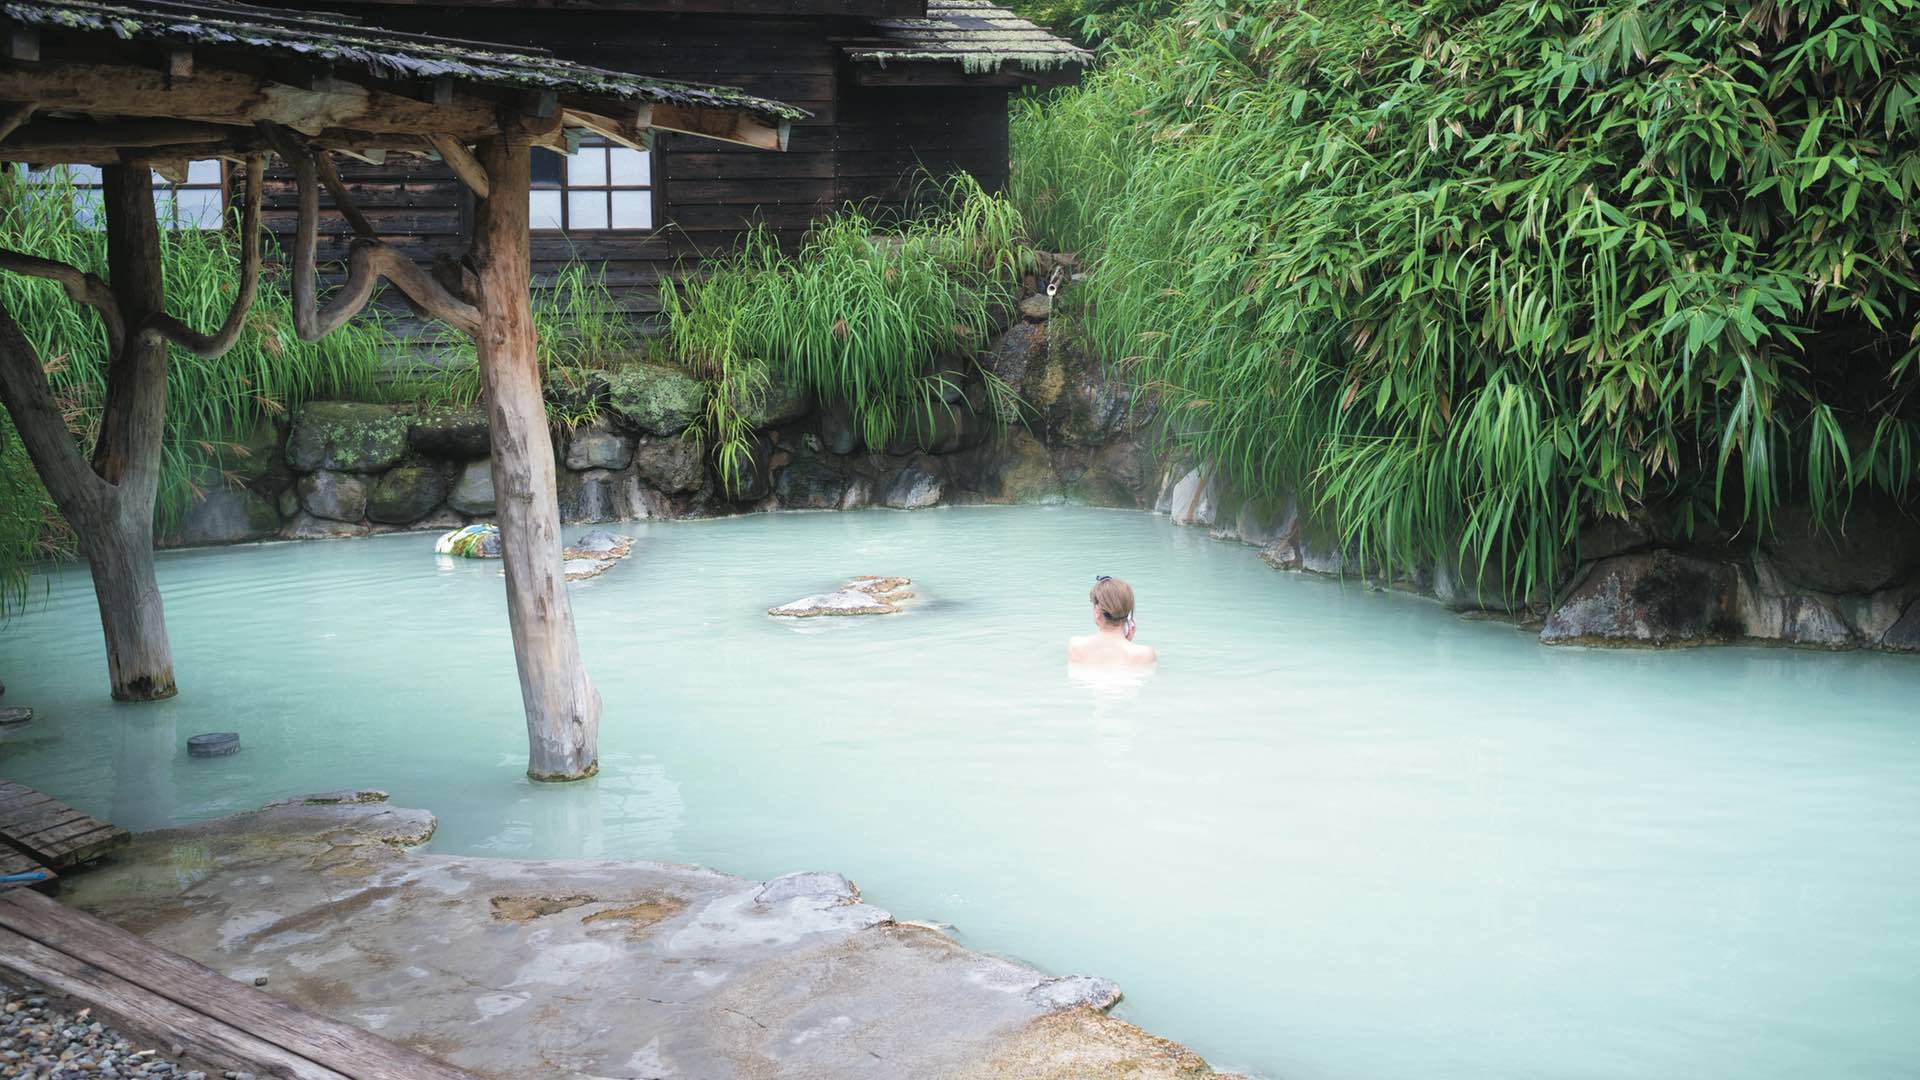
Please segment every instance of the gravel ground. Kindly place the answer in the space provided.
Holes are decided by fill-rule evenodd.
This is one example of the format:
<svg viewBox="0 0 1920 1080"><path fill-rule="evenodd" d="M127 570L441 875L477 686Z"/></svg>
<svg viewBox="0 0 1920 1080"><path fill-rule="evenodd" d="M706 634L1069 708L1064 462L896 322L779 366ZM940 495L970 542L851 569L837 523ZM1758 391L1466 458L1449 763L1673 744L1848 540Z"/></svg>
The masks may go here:
<svg viewBox="0 0 1920 1080"><path fill-rule="evenodd" d="M91 1018L89 1008L68 1009L63 1002L35 985L0 982L0 1077L49 1080L152 1077L182 1080L213 1080L206 1071L192 1070L152 1049L142 1048ZM224 1080L253 1080L252 1074L228 1072Z"/></svg>

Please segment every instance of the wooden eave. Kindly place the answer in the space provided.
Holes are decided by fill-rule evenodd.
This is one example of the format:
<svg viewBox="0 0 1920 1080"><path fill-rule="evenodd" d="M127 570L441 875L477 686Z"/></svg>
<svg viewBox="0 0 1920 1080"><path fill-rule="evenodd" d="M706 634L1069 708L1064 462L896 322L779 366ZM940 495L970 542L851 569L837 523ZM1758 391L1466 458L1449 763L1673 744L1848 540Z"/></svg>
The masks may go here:
<svg viewBox="0 0 1920 1080"><path fill-rule="evenodd" d="M168 0L0 2L0 159L98 164L246 155L270 148L258 125L279 125L300 133L316 146L362 155L391 151L440 155L435 139L465 145L500 133L503 117L515 117L533 144L566 151L570 132L599 134L628 145L644 146L651 130L666 130L772 150L785 150L790 123L805 111L726 88L680 83L585 67L529 50L405 34L231 4L176 4ZM235 17L230 24L188 14L194 10Z"/></svg>
<svg viewBox="0 0 1920 1080"><path fill-rule="evenodd" d="M1006 9L994 0L928 0L925 16L876 18L832 37L857 85L876 87L943 86L964 87L1048 87L1075 83L1093 60L1091 53Z"/></svg>

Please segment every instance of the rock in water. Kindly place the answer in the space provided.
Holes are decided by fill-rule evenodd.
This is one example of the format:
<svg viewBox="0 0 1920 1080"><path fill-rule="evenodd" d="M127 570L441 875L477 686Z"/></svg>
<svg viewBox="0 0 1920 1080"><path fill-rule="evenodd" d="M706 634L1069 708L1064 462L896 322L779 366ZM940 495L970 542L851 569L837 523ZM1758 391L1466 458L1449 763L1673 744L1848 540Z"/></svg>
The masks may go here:
<svg viewBox="0 0 1920 1080"><path fill-rule="evenodd" d="M901 604L915 596L908 588L911 579L903 577L862 576L848 582L835 592L812 595L767 610L773 617L802 618L826 616L875 615L895 613L901 610Z"/></svg>
<svg viewBox="0 0 1920 1080"><path fill-rule="evenodd" d="M604 573L630 554L634 541L633 537L602 530L592 530L563 551L565 558L563 569L567 581L587 580Z"/></svg>
<svg viewBox="0 0 1920 1080"><path fill-rule="evenodd" d="M24 723L32 720L33 712L31 708L15 706L11 707L0 708L0 726Z"/></svg>
<svg viewBox="0 0 1920 1080"><path fill-rule="evenodd" d="M606 530L594 530L585 534L567 548L568 557L593 558L624 558L630 551L634 541L634 537L618 534L614 534Z"/></svg>
<svg viewBox="0 0 1920 1080"><path fill-rule="evenodd" d="M501 558L501 546L498 526L491 524L473 524L445 533L435 542L435 553L468 558Z"/></svg>

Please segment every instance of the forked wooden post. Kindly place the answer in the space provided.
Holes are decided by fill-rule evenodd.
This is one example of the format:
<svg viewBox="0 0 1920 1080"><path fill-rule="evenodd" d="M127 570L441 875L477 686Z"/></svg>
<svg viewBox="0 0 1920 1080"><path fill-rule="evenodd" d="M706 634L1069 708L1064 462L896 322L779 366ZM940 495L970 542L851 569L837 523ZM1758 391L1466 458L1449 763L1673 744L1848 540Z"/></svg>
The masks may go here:
<svg viewBox="0 0 1920 1080"><path fill-rule="evenodd" d="M544 408L530 298L529 201L531 149L526 139L505 135L483 142L478 156L487 173L489 196L478 203L473 257L481 321L475 340L486 392L492 438L491 465L505 568L509 619L529 734L529 777L543 782L585 778L597 772L597 737L601 700L582 662L563 571L554 454Z"/></svg>

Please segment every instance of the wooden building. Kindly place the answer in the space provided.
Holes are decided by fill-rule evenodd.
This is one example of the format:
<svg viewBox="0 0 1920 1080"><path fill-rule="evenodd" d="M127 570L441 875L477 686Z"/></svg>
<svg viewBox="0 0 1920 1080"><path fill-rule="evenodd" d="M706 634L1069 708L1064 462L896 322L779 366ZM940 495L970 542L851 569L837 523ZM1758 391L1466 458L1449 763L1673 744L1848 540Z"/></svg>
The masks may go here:
<svg viewBox="0 0 1920 1080"><path fill-rule="evenodd" d="M669 132L659 133L644 153L588 139L575 155L537 154L532 208L535 285L545 284L570 260L604 265L608 283L637 312L657 306L653 286L661 275L696 265L702 255L731 248L754 223L775 231L785 242L799 239L815 218L852 202L882 213L901 210L919 176L965 171L993 190L1008 179L1008 96L1020 88L1071 83L1091 59L1088 53L987 0L298 0L337 9L396 31L458 35L602 67L737 89L804 109L811 115L792 123L784 154ZM381 163L347 162L345 178L376 227L422 261L466 250L473 198L441 162L394 158ZM292 190L268 191L267 222L284 235L292 226ZM322 257L340 257L350 234L344 221L324 222Z"/></svg>

